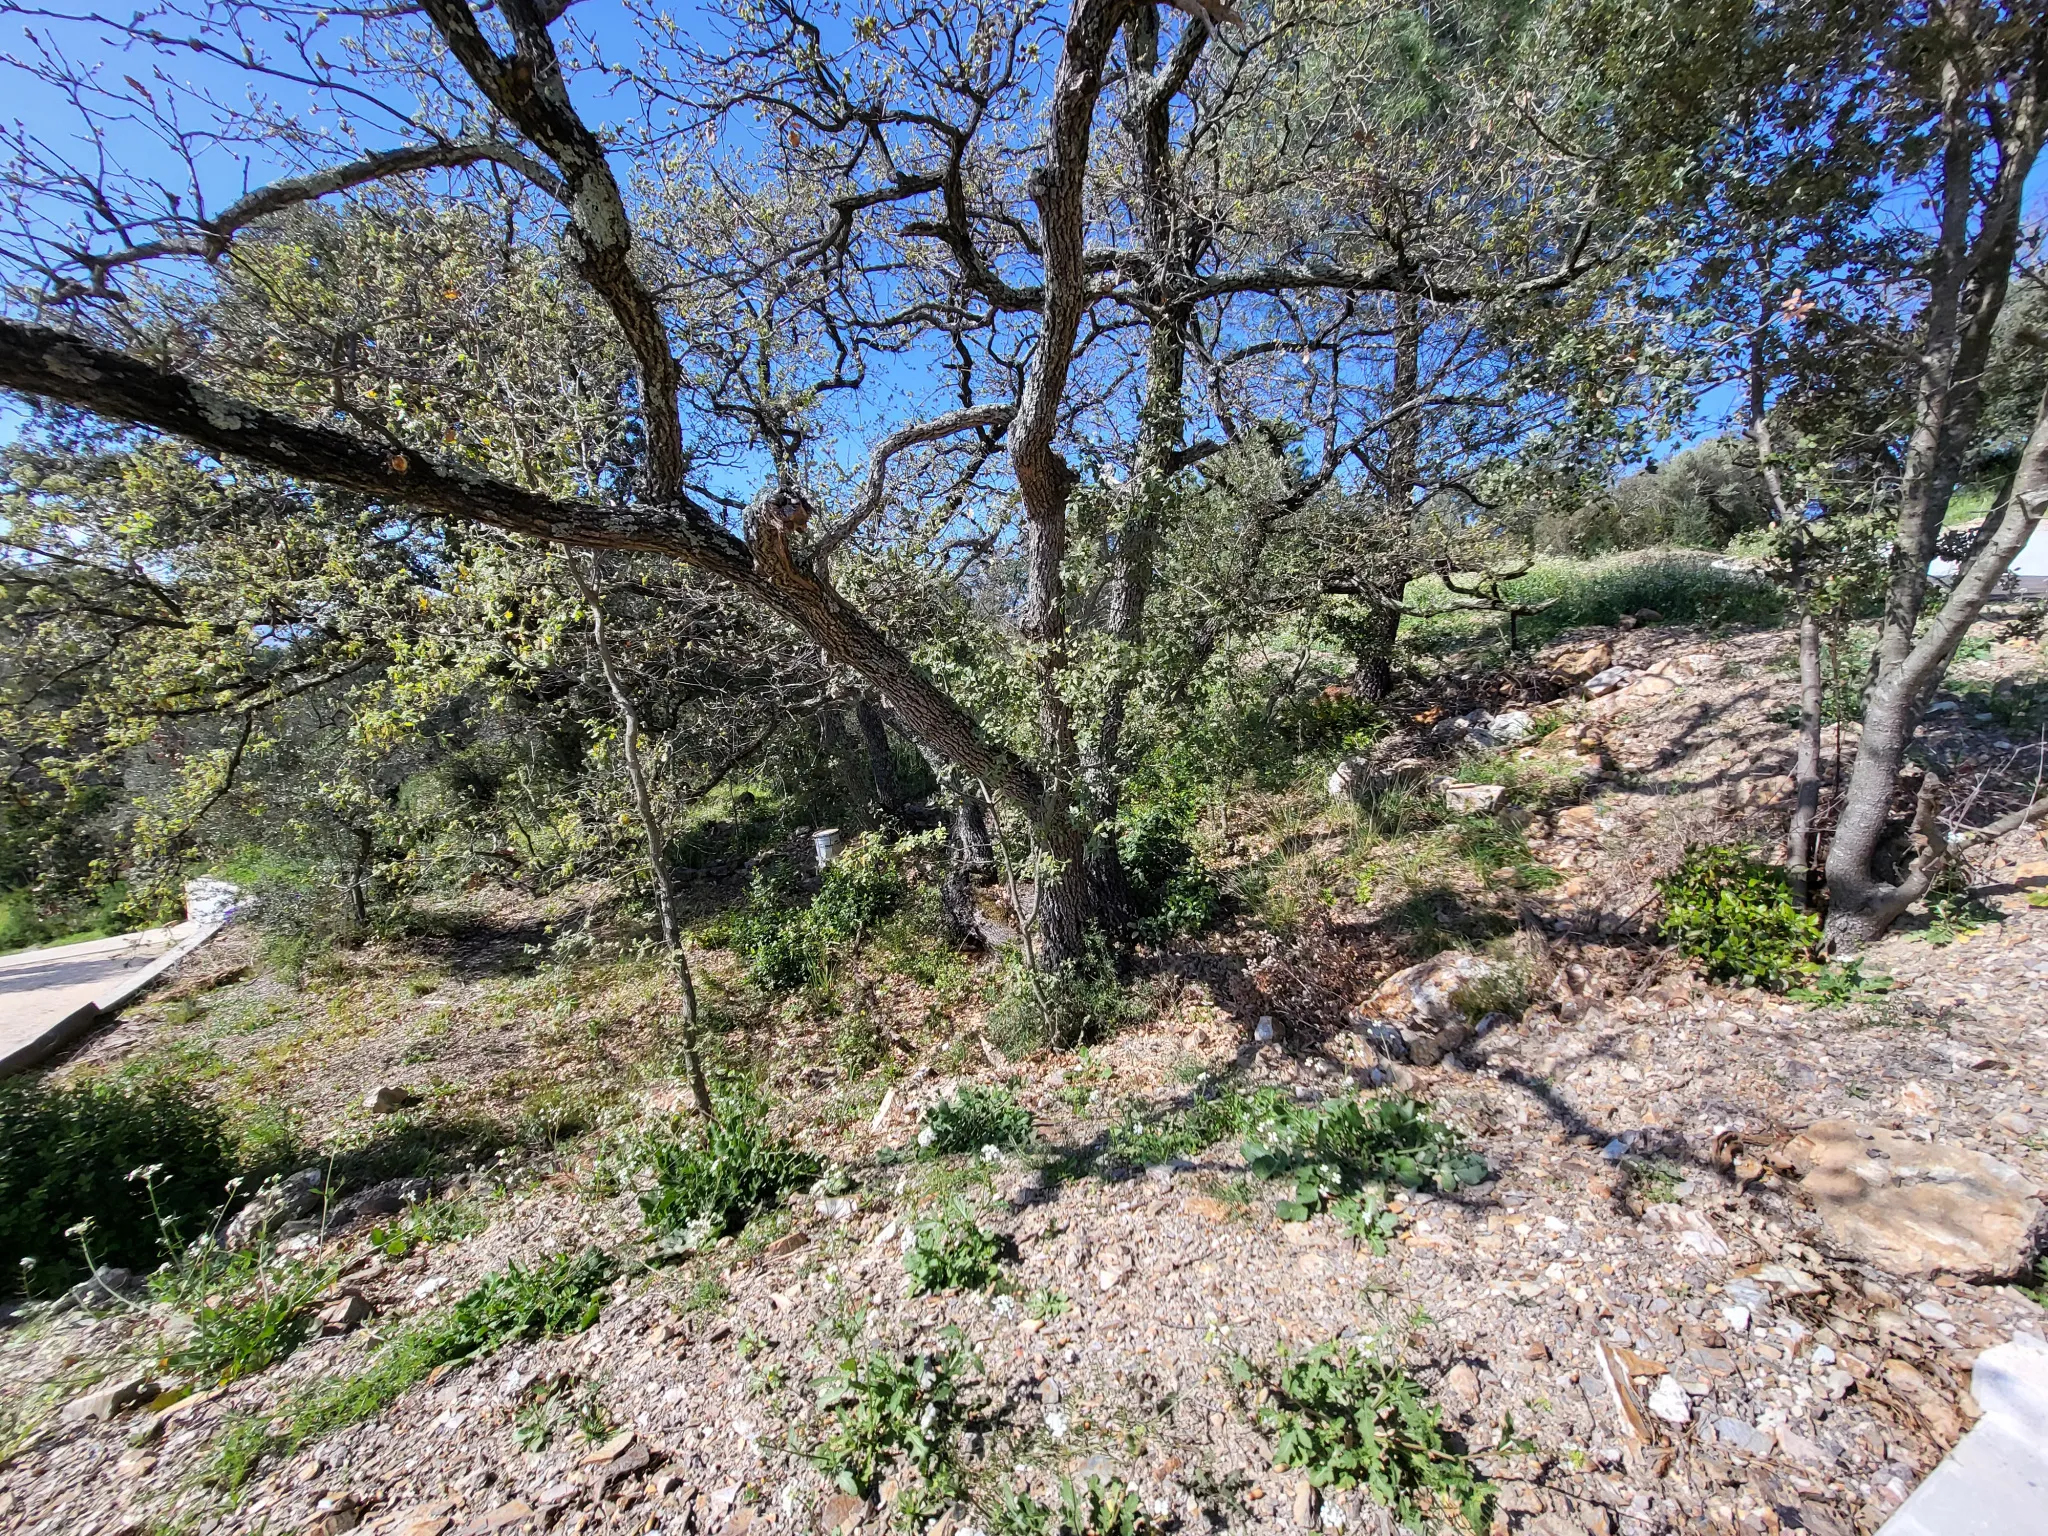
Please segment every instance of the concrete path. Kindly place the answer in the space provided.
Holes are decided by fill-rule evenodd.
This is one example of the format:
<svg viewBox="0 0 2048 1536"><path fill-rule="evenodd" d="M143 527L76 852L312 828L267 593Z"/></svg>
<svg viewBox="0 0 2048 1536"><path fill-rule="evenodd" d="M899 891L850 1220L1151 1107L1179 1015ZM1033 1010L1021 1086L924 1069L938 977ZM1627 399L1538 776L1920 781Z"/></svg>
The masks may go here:
<svg viewBox="0 0 2048 1536"><path fill-rule="evenodd" d="M105 1013L115 1009L222 925L217 920L184 923L115 937L0 956L0 1077L24 1069L58 1051Z"/></svg>
<svg viewBox="0 0 2048 1536"><path fill-rule="evenodd" d="M2023 1334L1980 1355L1973 1370L1971 1392L1984 1415L1882 1529L1878 1536L2039 1536L2048 1530L2048 1342Z"/></svg>

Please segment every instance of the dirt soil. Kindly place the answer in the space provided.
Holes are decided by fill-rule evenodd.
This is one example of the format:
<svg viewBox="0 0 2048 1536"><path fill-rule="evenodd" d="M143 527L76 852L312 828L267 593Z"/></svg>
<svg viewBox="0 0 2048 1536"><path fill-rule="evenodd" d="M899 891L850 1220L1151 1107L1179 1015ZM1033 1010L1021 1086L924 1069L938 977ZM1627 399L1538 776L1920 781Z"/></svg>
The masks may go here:
<svg viewBox="0 0 2048 1536"><path fill-rule="evenodd" d="M1011 1065L958 1048L882 1087L790 1055L770 1073L792 1126L856 1175L851 1212L805 1200L710 1257L621 1279L593 1328L453 1370L224 1497L197 1480L231 1414L271 1414L297 1385L359 1369L377 1337L506 1263L594 1243L632 1254L642 1241L635 1197L599 1177L601 1134L473 1176L455 1193L488 1215L484 1231L391 1261L350 1236L334 1246L377 1318L153 1423L146 1411L84 1426L40 1418L0 1470L0 1528L51 1536L371 1529L383 1532L811 1531L842 1519L882 1529L890 1509L850 1509L792 1447L815 1423L813 1382L843 1353L834 1325L873 1349L939 1347L953 1328L977 1356L985 1425L970 1448L977 1502L1068 1474L1118 1475L1166 1529L1391 1531L1389 1518L1357 1493L1316 1497L1251 1424L1226 1367L1337 1338L1368 1340L1407 1363L1500 1490L1494 1530L1564 1536L1875 1531L1978 1414L1966 1388L1976 1354L2045 1320L2020 1287L1892 1276L1836 1248L1774 1155L1800 1127L1842 1117L1989 1154L2048 1188L2048 911L2027 903L2048 881L2039 833L2014 834L1975 862L1979 920L1914 918L1863 957L1894 990L1828 1007L1706 984L1644 934L1654 879L1692 839L1779 835L1791 748L1781 708L1788 636L1604 631L1624 663L1701 657L1670 691L1560 705L1581 746L1582 799L1531 821L1528 846L1560 879L1515 898L1522 928L1557 978L1548 1000L1433 1068L1379 1064L1344 1016L1393 965L1371 932L1375 903L1336 904L1282 938L1244 928L1163 974L1155 1018L1091 1052ZM1029 1157L940 1172L913 1157L917 1110L965 1078L1013 1082L1049 1147L1086 1146L1119 1102L1185 1100L1190 1063L1316 1099L1389 1075L1468 1135L1494 1176L1455 1197L1406 1196L1401 1234L1382 1257L1342 1236L1329 1219L1279 1223L1232 1144L1130 1176L1050 1178ZM632 1065L618 1040L652 1027L641 973L591 1000L544 978L450 968L442 957L400 1007L357 996L324 1049L261 1008L277 981L233 977L207 994L217 1071L292 1099L333 1127L368 1124L356 1101L379 1082L434 1075L451 1103L516 1105L569 1074L604 1076L631 1112L673 1104L673 1080ZM49 1406L154 1357L161 1309L47 1317L0 1335L0 1390ZM1016 1243L1007 1291L909 1298L900 1251L905 1220L956 1193ZM1935 715L1937 745L1997 798L2040 768L1964 688L2044 673L2039 649L2003 643L1957 671L1958 706ZM595 1391L637 1470L612 1479L573 1435L522 1451L513 1422L534 1381L549 1377ZM70 1070L192 1037L160 1001ZM1668 1377L1683 1387L1688 1421L1631 1428L1609 1374L1617 1365L1638 1403ZM988 1525L984 1507L947 1515L946 1531ZM1024 1302L1042 1291L1069 1299L1059 1316ZM257 1023L221 1032L227 1003ZM594 1008L620 1032L583 1027Z"/></svg>

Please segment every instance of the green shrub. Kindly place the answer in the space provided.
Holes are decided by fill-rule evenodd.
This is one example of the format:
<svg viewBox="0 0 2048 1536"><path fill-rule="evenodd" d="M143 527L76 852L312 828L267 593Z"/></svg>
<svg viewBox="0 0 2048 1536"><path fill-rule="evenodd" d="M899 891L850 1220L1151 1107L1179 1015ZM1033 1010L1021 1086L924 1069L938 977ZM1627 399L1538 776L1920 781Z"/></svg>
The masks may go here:
<svg viewBox="0 0 2048 1536"><path fill-rule="evenodd" d="M437 1368L477 1358L513 1342L585 1331L600 1315L604 1290L618 1273L616 1262L593 1246L575 1254L566 1253L527 1269L515 1263L489 1276L445 1314L407 1326L385 1343L365 1371L342 1379L320 1382L297 1393L271 1415L230 1419L217 1450L209 1479L231 1490L244 1485L268 1453L291 1454L309 1442L375 1415ZM283 1429L270 1427L275 1419L283 1419Z"/></svg>
<svg viewBox="0 0 2048 1536"><path fill-rule="evenodd" d="M161 1078L135 1087L99 1081L68 1085L18 1078L0 1082L0 1274L23 1279L31 1290L49 1292L87 1274L86 1259L68 1230L88 1220L93 1260L141 1271L154 1266L165 1240L188 1243L206 1229L227 1197L227 1181L237 1173L234 1141L221 1110L189 1084ZM141 1177L146 1165L158 1169L152 1180Z"/></svg>
<svg viewBox="0 0 2048 1536"><path fill-rule="evenodd" d="M757 868L745 902L715 923L707 936L734 949L744 957L750 981L768 990L785 991L822 983L828 971L834 946L855 941L902 905L908 888L903 869L904 854L922 843L922 838L893 841L869 832L853 840L823 873L817 893L806 904L795 901L795 881L784 865Z"/></svg>
<svg viewBox="0 0 2048 1536"><path fill-rule="evenodd" d="M1293 1178L1295 1193L1275 1207L1282 1220L1304 1220L1326 1207L1348 1224L1370 1224L1375 1214L1369 1186L1391 1182L1416 1190L1426 1183L1447 1194L1487 1178L1485 1161L1467 1148L1460 1133L1429 1116L1423 1106L1403 1096L1370 1099L1363 1110L1355 1098L1317 1106L1302 1106L1275 1099L1242 1148L1252 1174L1263 1179Z"/></svg>
<svg viewBox="0 0 2048 1536"><path fill-rule="evenodd" d="M1252 1418L1274 1442L1274 1461L1281 1467L1301 1469L1317 1489L1365 1488L1375 1502L1415 1531L1436 1529L1446 1522L1459 1522L1476 1536L1490 1528L1495 1493L1440 1427L1440 1412L1405 1369L1374 1352L1326 1342L1269 1370L1256 1369L1241 1359L1231 1361L1232 1380L1253 1406Z"/></svg>
<svg viewBox="0 0 2048 1536"><path fill-rule="evenodd" d="M1188 836L1196 809L1186 797L1156 800L1126 811L1118 827L1118 854L1132 897L1136 932L1139 938L1156 943L1201 931L1212 924L1223 906L1220 888L1202 864Z"/></svg>
<svg viewBox="0 0 2048 1536"><path fill-rule="evenodd" d="M1822 935L1818 918L1795 907L1786 871L1754 859L1751 850L1719 845L1692 845L1673 874L1655 882L1665 905L1659 933L1701 964L1709 979L1742 982L1779 990L1812 972Z"/></svg>
<svg viewBox="0 0 2048 1536"><path fill-rule="evenodd" d="M919 1508L957 1492L962 1486L953 1443L968 1409L961 1381L973 1364L957 1347L951 1351L915 1354L899 1359L874 1353L846 1358L817 1385L823 1430L813 1452L817 1466L845 1492L861 1498L872 1497L899 1464L913 1471L923 1486L908 1491Z"/></svg>
<svg viewBox="0 0 2048 1536"><path fill-rule="evenodd" d="M1103 1039L1139 1016L1139 1007L1116 973L1106 945L1097 938L1085 955L1054 969L1033 971L1014 954L1001 974L988 1018L993 1041L1014 1058L1046 1049L1065 1049Z"/></svg>
<svg viewBox="0 0 2048 1536"><path fill-rule="evenodd" d="M712 1120L677 1125L675 1134L651 1136L640 1149L655 1185L639 1198L648 1229L678 1251L691 1251L722 1237L739 1233L756 1214L774 1207L787 1190L807 1186L823 1174L823 1162L767 1129L763 1105L743 1099Z"/></svg>
<svg viewBox="0 0 2048 1536"><path fill-rule="evenodd" d="M918 1143L928 1152L937 1155L979 1152L983 1147L1014 1148L1029 1144L1033 1135L1032 1117L1008 1089L963 1085L947 1098L930 1106L925 1112Z"/></svg>
<svg viewBox="0 0 2048 1536"><path fill-rule="evenodd" d="M905 1254L905 1268L911 1277L914 1295L955 1288L980 1289L996 1277L1001 1250L1000 1239L977 1226L962 1203L955 1201L940 1215L916 1226L913 1245Z"/></svg>

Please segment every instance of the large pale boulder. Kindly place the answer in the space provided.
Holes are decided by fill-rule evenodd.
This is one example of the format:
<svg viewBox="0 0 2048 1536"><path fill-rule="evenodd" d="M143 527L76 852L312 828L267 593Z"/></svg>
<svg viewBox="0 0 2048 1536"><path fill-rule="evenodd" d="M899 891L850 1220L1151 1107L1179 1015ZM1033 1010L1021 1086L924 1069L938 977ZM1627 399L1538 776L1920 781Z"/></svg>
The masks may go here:
<svg viewBox="0 0 2048 1536"><path fill-rule="evenodd" d="M1439 1026L1465 1022L1473 1010L1471 993L1500 973L1500 965L1484 957L1464 951L1445 951L1425 962L1399 971L1382 982L1365 1004L1363 1012L1404 1025Z"/></svg>
<svg viewBox="0 0 2048 1536"><path fill-rule="evenodd" d="M1922 1278L1946 1273L1970 1280L1999 1280L2015 1276L2031 1262L2045 1229L2041 1191L2014 1167L1982 1153L1942 1142L1923 1142L1879 1127L1843 1120L1816 1122L1785 1146L1785 1158L1800 1176L1799 1190L1813 1203L1832 1242L1893 1275Z"/></svg>
<svg viewBox="0 0 2048 1536"><path fill-rule="evenodd" d="M1586 679L1613 666L1613 648L1611 642L1600 641L1589 645L1564 650L1547 657L1548 665L1556 672L1570 679Z"/></svg>

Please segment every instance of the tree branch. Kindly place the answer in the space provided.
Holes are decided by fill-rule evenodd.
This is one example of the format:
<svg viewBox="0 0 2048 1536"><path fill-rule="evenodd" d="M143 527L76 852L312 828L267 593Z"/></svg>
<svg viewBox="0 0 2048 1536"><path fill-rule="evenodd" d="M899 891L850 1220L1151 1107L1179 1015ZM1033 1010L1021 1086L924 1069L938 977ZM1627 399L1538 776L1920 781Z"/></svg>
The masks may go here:
<svg viewBox="0 0 2048 1536"><path fill-rule="evenodd" d="M513 170L559 202L567 202L567 189L562 180L515 146L497 140L476 139L375 151L358 159L301 176L282 179L244 195L213 218L194 220L195 234L140 243L110 253L75 252L74 259L92 273L91 287L59 282L51 300L82 295L109 296L108 276L119 268L165 257L201 257L213 261L225 252L233 235L267 215L359 186L428 169L453 169L489 161Z"/></svg>
<svg viewBox="0 0 2048 1536"><path fill-rule="evenodd" d="M840 522L814 542L809 554L813 565L824 559L880 510L886 491L887 470L892 457L908 448L978 427L1007 425L1017 412L1013 402L964 408L933 419L903 427L880 440L872 449L862 494L851 511Z"/></svg>

